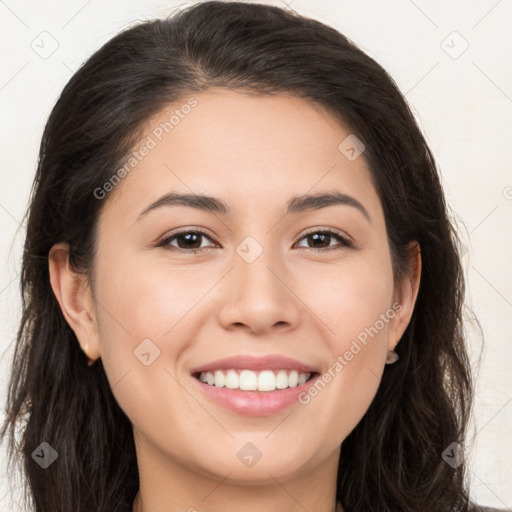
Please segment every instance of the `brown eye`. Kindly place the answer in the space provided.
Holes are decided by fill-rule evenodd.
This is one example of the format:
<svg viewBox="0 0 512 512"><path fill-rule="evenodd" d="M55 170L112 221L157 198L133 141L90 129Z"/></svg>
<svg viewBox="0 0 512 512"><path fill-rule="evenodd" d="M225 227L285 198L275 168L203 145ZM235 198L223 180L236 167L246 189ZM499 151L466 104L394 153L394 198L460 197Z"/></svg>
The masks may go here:
<svg viewBox="0 0 512 512"><path fill-rule="evenodd" d="M330 230L318 230L307 233L301 240L306 240L310 243L314 245L320 245L320 247L308 247L315 251L323 251L328 250L339 249L345 247L351 247L352 245L349 241L338 233ZM331 247L330 242L337 239L339 243Z"/></svg>
<svg viewBox="0 0 512 512"><path fill-rule="evenodd" d="M188 252L196 252L210 247L208 246L202 246L202 240L205 238L211 239L205 232L198 230L192 231L183 231L175 233L159 242L158 246L168 248L172 250L182 250ZM170 244L175 241L177 242L177 246Z"/></svg>

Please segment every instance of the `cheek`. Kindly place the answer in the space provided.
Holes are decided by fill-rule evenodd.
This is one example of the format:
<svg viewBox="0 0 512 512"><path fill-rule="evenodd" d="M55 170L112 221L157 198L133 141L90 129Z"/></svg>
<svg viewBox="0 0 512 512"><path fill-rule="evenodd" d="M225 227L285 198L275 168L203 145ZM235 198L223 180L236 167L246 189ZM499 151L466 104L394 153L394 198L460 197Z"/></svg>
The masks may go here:
<svg viewBox="0 0 512 512"><path fill-rule="evenodd" d="M164 432L169 425L176 422L176 412L185 410L188 405L176 380L176 364L181 354L189 345L197 326L192 323L192 315L186 315L205 292L191 287L192 274L182 268L173 270L172 276L169 270L153 264L142 264L136 261L116 259L116 265L98 267L98 289L97 297L99 305L97 309L102 362L113 393L120 407L139 430Z"/></svg>
<svg viewBox="0 0 512 512"><path fill-rule="evenodd" d="M377 391L384 368L383 362L387 351L388 333L397 309L392 307L393 285L391 265L385 260L364 261L358 259L357 264L328 270L328 275L318 275L314 285L302 290L308 305L320 321L316 321L317 326L323 330L329 348L330 358L318 385L312 386L302 398L304 405L313 409L313 416L327 418L324 428L332 433L332 439L341 442L358 423L370 405Z"/></svg>
<svg viewBox="0 0 512 512"><path fill-rule="evenodd" d="M365 325L365 317L354 315L354 322L358 321L359 325L340 325L340 334L337 338L330 337L330 346L331 358L319 379L310 386L299 398L300 403L309 409L308 416L316 418L318 431L325 433L326 449L333 449L343 441L357 425L368 409L376 394L385 367L383 363L387 349L386 339L387 327L380 329L372 327L360 329L360 325ZM372 316L367 312L368 319Z"/></svg>
<svg viewBox="0 0 512 512"><path fill-rule="evenodd" d="M141 264L140 259L118 258L112 259L104 258L97 270L97 301L98 333L101 350L101 358L110 382L114 385L126 374L130 371L130 380L139 379L148 381L148 386L158 390L163 383L157 383L154 368L163 365L163 361L172 362L183 348L180 343L184 336L177 337L177 332L185 324L181 322L191 307L189 303L194 297L188 297L186 290L187 273L175 272L173 278L165 277L165 271L150 264ZM148 370L138 375L144 369Z"/></svg>
<svg viewBox="0 0 512 512"><path fill-rule="evenodd" d="M347 343L358 337L364 339L365 335L371 327L377 325L377 330L385 334L389 321L383 323L381 319L392 309L393 285L392 269L389 260L373 258L370 253L363 257L355 257L343 265L332 265L319 270L315 274L315 278L311 279L312 271L303 273L309 276L307 281L303 281L299 292L316 318L320 319L319 325L325 327L324 331L336 353L341 353L348 349Z"/></svg>
<svg viewBox="0 0 512 512"><path fill-rule="evenodd" d="M117 334L113 339L129 337L134 346L146 338L154 339L156 343L172 341L176 334L187 322L187 315L201 299L211 285L211 279L206 275L201 280L196 269L183 266L172 267L161 263L148 262L141 258L131 260L119 261L117 266L104 270L104 282L109 284L103 287L98 297L104 306L103 317L108 328L112 328Z"/></svg>

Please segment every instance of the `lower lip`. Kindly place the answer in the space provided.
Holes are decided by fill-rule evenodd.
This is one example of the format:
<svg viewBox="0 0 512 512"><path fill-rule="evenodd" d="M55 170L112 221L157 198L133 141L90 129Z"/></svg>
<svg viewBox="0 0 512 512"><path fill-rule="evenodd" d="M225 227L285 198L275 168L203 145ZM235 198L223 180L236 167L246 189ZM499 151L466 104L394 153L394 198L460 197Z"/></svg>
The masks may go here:
<svg viewBox="0 0 512 512"><path fill-rule="evenodd" d="M217 387L206 384L192 376L192 378L197 384L200 390L217 403L232 411L245 416L267 416L281 411L298 402L298 397L302 392L306 392L309 387L321 376L317 375L306 383L293 388L288 388L280 390L262 392L258 391L246 391L234 390L223 387Z"/></svg>

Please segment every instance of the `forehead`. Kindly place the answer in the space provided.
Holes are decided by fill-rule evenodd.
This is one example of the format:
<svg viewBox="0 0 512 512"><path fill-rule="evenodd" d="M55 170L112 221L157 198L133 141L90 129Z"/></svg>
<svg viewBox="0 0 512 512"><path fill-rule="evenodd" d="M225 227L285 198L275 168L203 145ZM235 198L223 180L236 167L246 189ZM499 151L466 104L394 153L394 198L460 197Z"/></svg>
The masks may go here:
<svg viewBox="0 0 512 512"><path fill-rule="evenodd" d="M348 158L345 149L354 134L322 107L313 102L287 95L257 95L219 88L200 93L192 93L164 109L150 119L144 127L143 134L126 162L124 176L116 186L109 201L116 208L143 210L145 205L167 192L201 193L224 198L233 214L242 214L244 208L268 208L272 203L281 210L291 196L334 189L355 196L364 197L366 203L378 201L363 154L356 158Z"/></svg>

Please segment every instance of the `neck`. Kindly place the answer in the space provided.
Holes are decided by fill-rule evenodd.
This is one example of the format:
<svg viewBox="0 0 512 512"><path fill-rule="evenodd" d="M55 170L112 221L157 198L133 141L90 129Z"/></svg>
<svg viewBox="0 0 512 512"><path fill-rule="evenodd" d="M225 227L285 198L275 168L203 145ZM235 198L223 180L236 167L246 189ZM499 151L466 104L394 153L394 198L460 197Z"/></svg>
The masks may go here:
<svg viewBox="0 0 512 512"><path fill-rule="evenodd" d="M133 506L133 512L145 512L142 502L140 491L139 491L136 496ZM334 505L333 512L343 512L343 508L342 508L341 504L338 503ZM193 508L189 508L187 512L199 512L197 509ZM301 506L302 510L305 510L302 508Z"/></svg>

